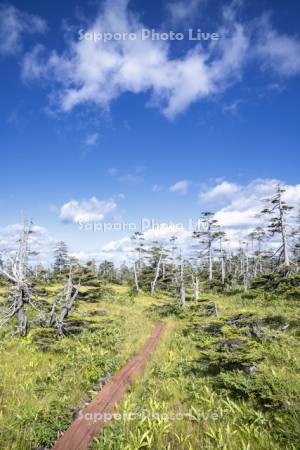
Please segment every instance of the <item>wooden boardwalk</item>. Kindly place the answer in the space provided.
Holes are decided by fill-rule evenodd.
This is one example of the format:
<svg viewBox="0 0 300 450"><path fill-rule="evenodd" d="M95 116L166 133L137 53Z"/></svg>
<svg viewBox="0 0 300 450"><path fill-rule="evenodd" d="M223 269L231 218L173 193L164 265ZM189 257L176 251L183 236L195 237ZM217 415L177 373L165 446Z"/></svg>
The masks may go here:
<svg viewBox="0 0 300 450"><path fill-rule="evenodd" d="M80 415L56 442L51 450L87 450L92 441L99 432L111 418L109 417L115 410L116 405L123 397L131 383L142 373L148 360L149 360L166 328L163 324L157 324L154 329L151 336L148 338L138 353L123 367L119 373L112 377L108 383L103 388Z"/></svg>

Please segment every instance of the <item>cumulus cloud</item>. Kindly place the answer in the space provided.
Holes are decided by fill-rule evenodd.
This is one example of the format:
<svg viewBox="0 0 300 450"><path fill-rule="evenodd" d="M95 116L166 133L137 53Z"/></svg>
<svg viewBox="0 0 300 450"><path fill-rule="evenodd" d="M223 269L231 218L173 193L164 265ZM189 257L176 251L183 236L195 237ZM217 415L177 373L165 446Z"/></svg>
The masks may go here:
<svg viewBox="0 0 300 450"><path fill-rule="evenodd" d="M176 236L178 244L182 244L183 245L190 236L190 231L182 224L162 223L157 226L154 226L145 231L144 236L146 243L150 244L151 242L156 241L163 243L167 243L173 236Z"/></svg>
<svg viewBox="0 0 300 450"><path fill-rule="evenodd" d="M23 12L16 8L14 5L2 4L0 7L0 55L14 55L19 53L22 48L22 40L24 35L26 34L45 33L47 29L47 24L41 17Z"/></svg>
<svg viewBox="0 0 300 450"><path fill-rule="evenodd" d="M181 180L170 186L169 191L171 192L178 193L182 195L186 195L188 191L188 186L189 188L190 182L187 180Z"/></svg>
<svg viewBox="0 0 300 450"><path fill-rule="evenodd" d="M171 237L176 236L177 238L177 244L181 247L183 252L186 253L191 246L191 232L183 227L183 225L173 225L165 223L167 224L160 224L152 227L144 231L143 235L144 241L143 241L145 251L154 245L170 245L170 241ZM101 260L106 259L113 260L118 265L125 263L130 265L137 257L135 248L136 244L127 236L120 239L111 241L104 245L100 250L98 256Z"/></svg>
<svg viewBox="0 0 300 450"><path fill-rule="evenodd" d="M53 252L55 244L55 241L46 228L38 225L33 225L32 228L33 233L29 236L29 248L31 252L29 259L30 264L34 265L39 263L48 265L53 257ZM18 223L16 224L11 224L0 228L0 254L14 253L18 247L18 242L23 228L23 224Z"/></svg>
<svg viewBox="0 0 300 450"><path fill-rule="evenodd" d="M263 66L267 66L280 75L290 76L300 73L299 52L299 39L295 36L281 34L271 26L271 22L263 17L248 23L237 19L238 2L234 2L224 7L219 26L215 30L221 38L216 41L193 43L188 50L179 57L172 56L170 41L142 39L141 29L147 28L138 16L130 11L127 0L106 0L100 11L84 31L88 33L91 40L68 37L65 50L59 53L55 50L49 52L39 44L24 56L22 72L24 79L47 79L54 89L54 96L60 109L68 111L81 104L96 104L107 111L113 101L124 93L138 94L147 92L151 95L148 104L159 109L168 118L173 118L187 109L192 103L213 97L221 93L240 80L247 65L257 61ZM168 6L174 17L182 21L189 13L195 14L200 0L191 0L187 3L180 0ZM112 33L133 33L137 35L137 40L126 39L105 41L101 40L95 41L90 37L108 31Z"/></svg>
<svg viewBox="0 0 300 450"><path fill-rule="evenodd" d="M245 185L240 185L227 181L218 184L209 191L207 193L210 202L213 200L218 202L221 194L225 194L222 198L226 204L222 208L214 208L215 218L220 224L225 233L229 241L223 245L229 250L234 250L238 249L243 241L248 239L248 235L256 226L267 226L260 214L264 206L264 200L273 196L276 188L280 180L272 179L256 179ZM184 222L180 224L158 224L149 228L144 231L144 242L145 248L150 247L154 241L167 245L172 236L176 236L178 245L182 248L184 254L188 256L192 256L200 245L192 239L192 233L197 221L195 217L193 222L189 223ZM100 250L105 254L109 254L110 258L116 261L130 261L134 256L134 247L129 237L118 240L111 241ZM286 191L283 196L284 201L295 208L295 212L292 212L289 222L293 223L293 216L295 215L300 203L300 184L292 185L288 185L281 182L281 184ZM271 247L278 244L274 240L269 243ZM214 192L214 195L208 195Z"/></svg>
<svg viewBox="0 0 300 450"><path fill-rule="evenodd" d="M285 201L295 207L300 207L300 184L296 184L298 185L287 185L284 187L286 191L284 194L284 197L283 197Z"/></svg>
<svg viewBox="0 0 300 450"><path fill-rule="evenodd" d="M130 238L128 237L124 237L119 240L110 241L101 248L102 252L106 252L119 251L125 252L132 251L132 242Z"/></svg>
<svg viewBox="0 0 300 450"><path fill-rule="evenodd" d="M212 188L204 192L200 193L199 198L200 201L205 203L209 203L220 200L223 200L229 197L229 198L240 190L240 188L237 184L225 181L223 181Z"/></svg>
<svg viewBox="0 0 300 450"><path fill-rule="evenodd" d="M270 179L257 179L244 186L239 186L239 188L231 193L227 199L227 204L216 212L215 217L223 227L236 228L240 230L243 228L252 227L260 225L262 220L259 214L263 208L263 203L264 199L272 197L274 195L276 187L280 180ZM300 201L300 185L286 185L282 184L286 191L283 196L283 199L292 206L297 208Z"/></svg>
<svg viewBox="0 0 300 450"><path fill-rule="evenodd" d="M82 223L100 221L117 207L116 203L112 200L99 200L95 197L91 197L90 199L80 201L76 200L72 200L63 205L60 210L59 216L61 220L65 222L76 223Z"/></svg>
<svg viewBox="0 0 300 450"><path fill-rule="evenodd" d="M259 214L264 207L264 200L274 195L276 187L279 181L275 179L257 179L245 185L237 185L233 183L227 182L229 186L235 186L231 189L225 189L226 195L224 199L227 204L223 207L215 210L215 219L219 222L226 234L228 241L224 243L224 247L230 250L236 250L240 247L242 242L248 239L248 235L255 227L266 225ZM168 245L172 236L177 236L177 243L182 249L184 255L190 257L200 250L199 243L191 238L197 219L196 217L194 221L188 224L184 222L180 224L159 224L144 231L144 248L149 248L155 241L164 245ZM134 246L129 238L126 237L119 240L115 240L108 243L101 249L102 254L107 256L118 263L123 262L129 263L135 257ZM281 183L286 191L283 197L288 204L295 207L295 209L299 207L300 199L300 184L294 185L288 185ZM270 247L276 247L277 242L274 240L269 243ZM289 219L293 224L293 213ZM214 187L221 186L221 182ZM220 197L213 197L216 199Z"/></svg>
<svg viewBox="0 0 300 450"><path fill-rule="evenodd" d="M148 91L151 95L151 105L159 108L167 117L172 118L187 108L194 102L220 92L234 80L239 77L247 52L249 41L243 24L226 20L226 28L222 28L222 39L206 46L198 43L180 58L173 58L170 54L170 43L159 40L142 40L139 33L145 26L138 18L129 11L126 0L114 0L105 3L104 8L87 30L90 33L97 33L109 30L113 33L138 33L138 38L134 41L126 39L118 41L114 40L108 42L87 40L76 40L69 42L66 50L60 54L53 50L49 55L39 46L25 56L23 64L23 75L24 79L45 77L57 87L56 95L60 108L67 111L82 103L95 103L107 109L113 100L126 91L136 94Z"/></svg>

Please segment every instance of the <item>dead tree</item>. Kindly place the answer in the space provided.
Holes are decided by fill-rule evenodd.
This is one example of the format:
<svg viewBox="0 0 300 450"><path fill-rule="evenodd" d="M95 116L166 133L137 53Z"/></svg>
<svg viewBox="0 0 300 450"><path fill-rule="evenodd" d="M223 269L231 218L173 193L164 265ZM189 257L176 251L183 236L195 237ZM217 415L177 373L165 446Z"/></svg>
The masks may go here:
<svg viewBox="0 0 300 450"><path fill-rule="evenodd" d="M173 284L177 287L179 283L178 282L178 276L176 264L176 253L178 249L176 244L177 238L177 236L171 236L170 241L170 252L169 250L170 256L170 262L171 268L170 266L172 279Z"/></svg>
<svg viewBox="0 0 300 450"><path fill-rule="evenodd" d="M134 261L133 266L134 277L134 281L136 292L140 292L139 279L140 273L142 269L143 265L143 253L145 252L144 245L144 238L143 233L139 232L136 232L131 238L134 247L133 250L136 255L137 253L137 259Z"/></svg>
<svg viewBox="0 0 300 450"><path fill-rule="evenodd" d="M136 292L140 292L139 282L138 279L137 268L137 264L138 263L134 262L133 267L134 275L134 279Z"/></svg>
<svg viewBox="0 0 300 450"><path fill-rule="evenodd" d="M29 237L32 232L31 225L28 221L24 221L24 224L18 244L18 248L14 256L6 255L8 260L7 268L0 266L0 271L12 284L8 299L10 305L8 310L4 314L4 316L0 322L0 326L2 326L11 319L16 316L18 317L18 328L16 334L26 336L28 331L28 322L25 307L26 303L36 308L31 298L31 286L28 278L30 270L28 264L29 249L28 246Z"/></svg>
<svg viewBox="0 0 300 450"><path fill-rule="evenodd" d="M180 249L180 306L184 308L186 307L186 298L185 289L184 270L184 266L182 258L182 253Z"/></svg>
<svg viewBox="0 0 300 450"><path fill-rule="evenodd" d="M153 281L151 281L151 296L155 293L157 286L158 279L160 274L161 266L163 259L164 255L163 248L161 247L154 247L149 251L151 251L153 258L155 266L155 270L154 277Z"/></svg>
<svg viewBox="0 0 300 450"><path fill-rule="evenodd" d="M287 205L283 199L283 195L285 192L285 188L284 190L279 183L277 186L275 195L267 200L269 207L264 209L261 213L270 216L268 228L271 236L279 235L281 240L281 244L274 254L274 256L278 254L279 266L282 262L285 267L290 267L289 245L288 243L287 220L287 216L290 210L293 209L291 206Z"/></svg>
<svg viewBox="0 0 300 450"><path fill-rule="evenodd" d="M65 326L65 320L74 306L80 287L81 283L80 279L76 287L73 282L73 270L72 266L70 266L68 279L60 296L54 300L51 310L50 315L48 322L48 327L55 323L57 330L58 335L62 336L66 333ZM57 308L62 304L60 312L57 316L56 312Z"/></svg>
<svg viewBox="0 0 300 450"><path fill-rule="evenodd" d="M220 255L220 264L221 280L223 285L224 285L226 276L226 254L223 246L224 242L228 242L228 239L225 238L226 235L225 232L221 231L220 230L218 234L219 242L219 249L218 251Z"/></svg>
<svg viewBox="0 0 300 450"><path fill-rule="evenodd" d="M162 253L161 253L158 260L156 267L155 274L153 281L151 283L151 294L155 294L154 293L156 289L158 279L160 271L160 267L162 259Z"/></svg>
<svg viewBox="0 0 300 450"><path fill-rule="evenodd" d="M263 272L262 259L263 259L262 244L266 237L266 234L262 227L257 227L247 236L250 238L251 242L252 249L253 265L253 276L255 277L259 274ZM255 246L256 243L256 248Z"/></svg>
<svg viewBox="0 0 300 450"><path fill-rule="evenodd" d="M199 285L199 278L197 272L195 275L192 271L192 283L194 298L197 302L199 299L200 290Z"/></svg>
<svg viewBox="0 0 300 450"><path fill-rule="evenodd" d="M193 238L200 239L200 243L204 245L204 248L201 253L206 255L208 259L208 277L210 283L213 279L213 260L214 250L213 245L216 240L223 238L225 234L220 229L218 222L214 217L214 214L210 212L204 212L198 222L198 228L201 228L193 232Z"/></svg>
<svg viewBox="0 0 300 450"><path fill-rule="evenodd" d="M243 277L243 283L245 293L248 289L249 279L249 260L247 252L243 251L243 260L244 258L243 264L244 268Z"/></svg>
<svg viewBox="0 0 300 450"><path fill-rule="evenodd" d="M295 217L297 221L296 222L296 226L293 230L292 236L293 240L293 250L294 262L296 267L296 271L299 272L300 268L300 208L296 217Z"/></svg>

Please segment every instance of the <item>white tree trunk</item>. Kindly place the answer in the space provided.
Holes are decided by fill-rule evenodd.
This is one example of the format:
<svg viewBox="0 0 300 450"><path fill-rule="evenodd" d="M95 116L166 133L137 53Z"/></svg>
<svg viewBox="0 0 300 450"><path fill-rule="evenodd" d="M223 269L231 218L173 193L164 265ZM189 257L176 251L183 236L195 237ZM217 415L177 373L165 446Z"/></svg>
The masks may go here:
<svg viewBox="0 0 300 450"><path fill-rule="evenodd" d="M244 269L244 275L243 279L244 289L245 293L248 289L249 275L249 262L248 255L244 253L244 265L243 263Z"/></svg>
<svg viewBox="0 0 300 450"><path fill-rule="evenodd" d="M135 261L133 268L134 266L134 276L136 291L139 292L140 290L138 281L138 277L136 265L136 263Z"/></svg>
<svg viewBox="0 0 300 450"><path fill-rule="evenodd" d="M69 313L73 307L78 294L80 288L81 282L79 279L79 284L75 287L73 283L72 265L71 267L70 265L69 277L65 287L65 291L63 299L64 303L62 309L61 308L60 318L58 319L56 324L57 326L58 335L61 336L64 334L64 322L65 318L67 318Z"/></svg>
<svg viewBox="0 0 300 450"><path fill-rule="evenodd" d="M199 299L199 295L200 291L199 286L199 280L198 276L196 276L192 275L192 280L194 296L194 297L197 302Z"/></svg>
<svg viewBox="0 0 300 450"><path fill-rule="evenodd" d="M180 266L180 306L184 308L186 307L186 301L185 288L184 279L184 275L182 259L181 257Z"/></svg>
<svg viewBox="0 0 300 450"><path fill-rule="evenodd" d="M288 247L287 236L285 220L283 207L282 204L282 195L280 189L280 185L278 188L278 194L280 218L280 224L282 240L283 249L284 261L284 265L288 267L290 264L289 254Z"/></svg>
<svg viewBox="0 0 300 450"><path fill-rule="evenodd" d="M28 273L28 244L29 236L31 232L30 225L27 221L25 221L19 242L19 247L14 257L9 257L10 263L10 269L7 271L0 267L0 272L10 280L13 284L11 291L11 296L13 299L12 311L9 312L7 316L9 319L17 315L18 319L18 333L23 336L26 336L28 328L25 307L25 303L30 303L30 290L29 283L27 279Z"/></svg>
<svg viewBox="0 0 300 450"><path fill-rule="evenodd" d="M209 259L209 271L208 269L209 275L209 281L211 282L213 279L213 269L212 252L212 243L213 242L209 241L208 255Z"/></svg>
<svg viewBox="0 0 300 450"><path fill-rule="evenodd" d="M151 294L153 295L156 289L157 285L158 277L159 277L160 269L162 258L162 253L161 251L158 262L157 263L155 274L154 280L151 283Z"/></svg>
<svg viewBox="0 0 300 450"><path fill-rule="evenodd" d="M221 277L223 285L225 281L226 272L225 271L225 265L224 256L222 253L221 258Z"/></svg>

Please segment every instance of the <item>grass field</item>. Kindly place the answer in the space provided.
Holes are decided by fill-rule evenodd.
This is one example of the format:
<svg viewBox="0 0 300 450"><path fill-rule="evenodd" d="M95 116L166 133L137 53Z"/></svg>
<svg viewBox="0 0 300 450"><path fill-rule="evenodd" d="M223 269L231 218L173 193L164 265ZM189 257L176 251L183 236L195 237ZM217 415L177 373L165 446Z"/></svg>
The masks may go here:
<svg viewBox="0 0 300 450"><path fill-rule="evenodd" d="M299 404L300 380L300 325L297 301L269 295L221 295L203 294L199 302L189 302L189 307L182 311L177 305L177 301L163 294L158 294L154 297L144 294L132 298L126 286L111 285L99 299L90 299L94 289L84 286L80 289L84 295L69 318L72 335L57 340L54 331L37 327L24 338L12 338L7 330L2 334L0 348L0 449L30 450L40 446L49 447L59 433L69 425L76 414L101 388L101 384L126 363L150 334L152 323L161 320L167 324L167 330L153 358L148 365L144 374L132 387L125 399L118 407L118 412L123 414L123 419L112 421L91 447L100 450L170 449L174 450L223 449L233 450L300 449ZM59 285L47 287L44 301L50 302ZM219 316L211 315L208 305L213 301L217 303Z"/></svg>

